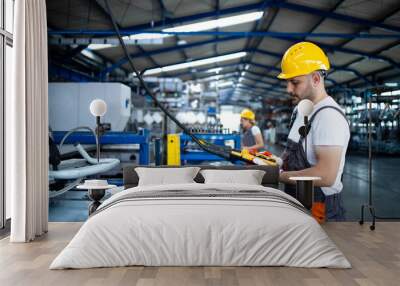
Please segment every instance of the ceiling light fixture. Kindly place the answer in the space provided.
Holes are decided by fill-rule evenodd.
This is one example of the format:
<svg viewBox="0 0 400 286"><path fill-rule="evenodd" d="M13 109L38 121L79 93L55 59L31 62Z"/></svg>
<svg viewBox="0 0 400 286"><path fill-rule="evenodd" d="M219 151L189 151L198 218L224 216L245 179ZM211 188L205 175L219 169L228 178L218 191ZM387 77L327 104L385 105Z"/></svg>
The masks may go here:
<svg viewBox="0 0 400 286"><path fill-rule="evenodd" d="M252 12L234 16L225 17L213 20L201 21L201 22L183 25L167 28L160 30L163 32L195 32L227 27L241 24L256 21L263 17L264 11L255 11L257 12ZM147 33L140 33L138 34L133 34L129 36L124 36L123 39L126 40L135 40L144 41L149 40L148 44L152 44L151 40L163 39L164 38L174 36L169 34ZM108 48L112 47L115 45L107 44L91 44L88 48L92 50L96 50ZM177 45L182 45L184 41L178 41ZM161 42L155 42L159 44Z"/></svg>
<svg viewBox="0 0 400 286"><path fill-rule="evenodd" d="M231 60L240 58L246 56L247 52L238 52L236 53L235 53L219 56L204 59L191 61L192 62L186 62L172 65L166 66L159 68L150 69L146 71L145 71L144 75L150 75L173 71L192 67L196 67L213 63Z"/></svg>
<svg viewBox="0 0 400 286"><path fill-rule="evenodd" d="M214 20L205 21L197 23L178 26L176 27L168 28L161 30L164 32L193 32L202 31L231 26L237 25L254 21L259 20L263 15L263 10L258 12L252 12L244 14L233 16L225 17Z"/></svg>
<svg viewBox="0 0 400 286"><path fill-rule="evenodd" d="M218 68L214 68L206 70L205 73L218 73L224 68L219 67Z"/></svg>

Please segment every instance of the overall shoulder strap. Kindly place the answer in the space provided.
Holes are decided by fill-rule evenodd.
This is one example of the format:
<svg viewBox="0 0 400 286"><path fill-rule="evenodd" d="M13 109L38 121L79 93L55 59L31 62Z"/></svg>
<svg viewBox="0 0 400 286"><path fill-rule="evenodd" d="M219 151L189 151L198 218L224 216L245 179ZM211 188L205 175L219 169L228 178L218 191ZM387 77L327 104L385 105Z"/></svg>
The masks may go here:
<svg viewBox="0 0 400 286"><path fill-rule="evenodd" d="M291 116L289 124L289 131L292 128L297 117L298 111L296 106L291 115Z"/></svg>
<svg viewBox="0 0 400 286"><path fill-rule="evenodd" d="M348 124L350 124L349 123L344 113L341 109L334 106L333 106L327 105L329 106L324 106L318 109L311 117L309 121L309 127L311 127L311 125L314 120L314 119L319 112L325 109L333 109L337 111L341 114Z"/></svg>
<svg viewBox="0 0 400 286"><path fill-rule="evenodd" d="M307 133L304 137L301 133L300 136L300 141L301 143L304 139L306 135L307 136L310 131L312 126L312 122L313 122L315 118L318 113L325 109L333 109L340 113L346 121L350 129L350 124L346 117L344 113L341 109L334 106L333 106L327 105L329 106L324 106L315 111L313 115L310 117L307 130Z"/></svg>

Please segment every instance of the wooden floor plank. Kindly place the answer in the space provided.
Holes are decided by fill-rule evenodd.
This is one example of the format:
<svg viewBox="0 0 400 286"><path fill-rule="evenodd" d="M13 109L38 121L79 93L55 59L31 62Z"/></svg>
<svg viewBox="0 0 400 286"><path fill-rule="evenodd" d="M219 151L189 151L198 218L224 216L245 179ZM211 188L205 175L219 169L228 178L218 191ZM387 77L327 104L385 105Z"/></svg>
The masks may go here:
<svg viewBox="0 0 400 286"><path fill-rule="evenodd" d="M80 228L81 223L50 223L49 233L31 243L25 244L9 243L8 239L0 240L0 285L4 286L29 285L69 286L76 285L125 285L148 286L174 286L187 285L204 286L227 285L231 286L302 285L309 286L318 285L379 286L399 285L398 274L400 270L400 222L379 222L375 231L370 231L368 225L359 226L356 222L342 222L338 223L327 223L324 227L330 237L344 253L352 264L353 269L315 269L280 267L142 267L144 266L74 270L66 270L50 271L48 268L51 262L66 245Z"/></svg>

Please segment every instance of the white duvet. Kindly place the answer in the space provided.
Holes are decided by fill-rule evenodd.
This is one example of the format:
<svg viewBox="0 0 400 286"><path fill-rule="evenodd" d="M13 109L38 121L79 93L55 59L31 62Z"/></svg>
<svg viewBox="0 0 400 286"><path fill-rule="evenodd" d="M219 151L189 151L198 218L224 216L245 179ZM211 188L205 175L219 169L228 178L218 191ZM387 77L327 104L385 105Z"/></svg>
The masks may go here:
<svg viewBox="0 0 400 286"><path fill-rule="evenodd" d="M135 265L158 266L278 266L350 268L350 264L320 226L311 216L288 204L272 200L265 200L261 198L207 197L158 198L118 201L138 192L154 191L183 190L204 192L208 190L231 191L261 190L297 202L289 196L278 190L261 186L230 184L195 184L188 184L138 187L126 190L111 197L100 206L99 212L88 219L68 245L51 264L50 269L108 267Z"/></svg>

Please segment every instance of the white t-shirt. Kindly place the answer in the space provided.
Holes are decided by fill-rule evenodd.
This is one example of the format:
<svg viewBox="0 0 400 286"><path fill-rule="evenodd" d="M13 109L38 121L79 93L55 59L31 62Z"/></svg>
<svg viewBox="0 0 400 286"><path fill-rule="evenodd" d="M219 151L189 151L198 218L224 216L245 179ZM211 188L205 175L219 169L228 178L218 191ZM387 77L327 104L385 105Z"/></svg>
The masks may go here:
<svg viewBox="0 0 400 286"><path fill-rule="evenodd" d="M261 131L259 127L254 125L253 127L252 125L251 132L253 136L255 136L262 133L261 132Z"/></svg>
<svg viewBox="0 0 400 286"><path fill-rule="evenodd" d="M324 109L317 114L312 123L311 129L307 137L307 160L312 166L317 164L315 149L316 146L343 146L339 168L335 182L331 187L323 187L321 188L325 195L330 195L341 192L343 186L341 179L345 162L345 157L348 144L350 137L350 132L348 124L344 117L336 110L332 109ZM298 131L299 128L304 125L304 118L298 114L297 115L296 119L290 131L288 138L295 142L299 142L300 138ZM341 107L336 103L332 97L329 96L314 106L314 111L309 117L309 120L316 110L317 110L324 106L333 106L341 109ZM305 142L303 139L303 148L305 148Z"/></svg>

